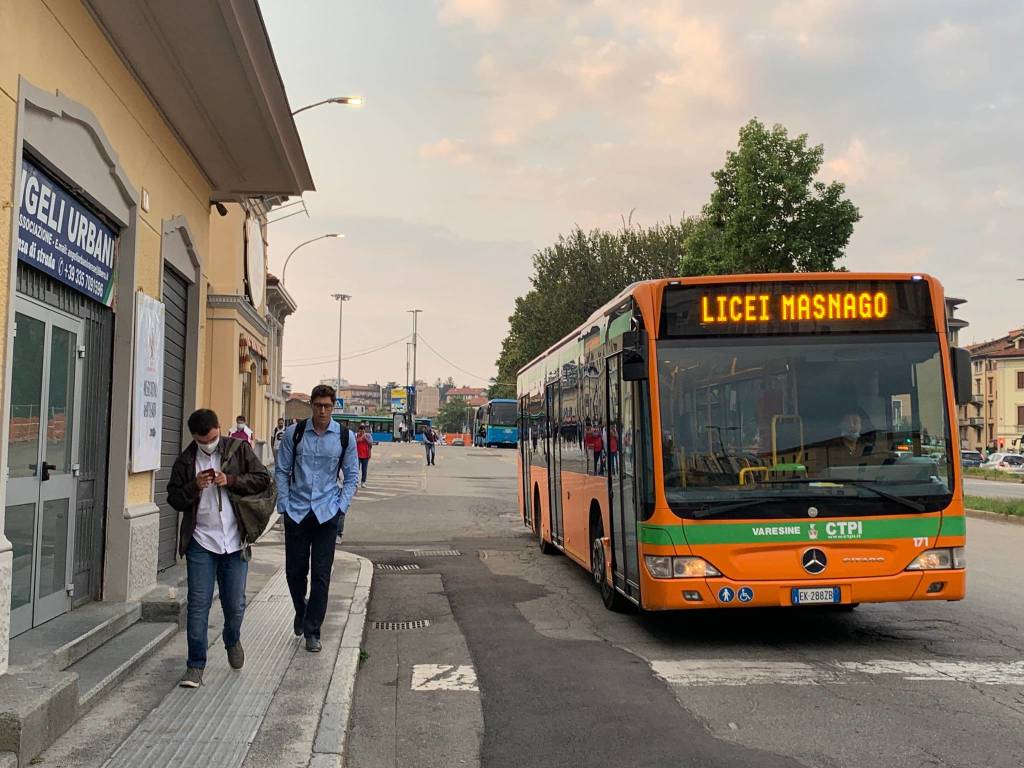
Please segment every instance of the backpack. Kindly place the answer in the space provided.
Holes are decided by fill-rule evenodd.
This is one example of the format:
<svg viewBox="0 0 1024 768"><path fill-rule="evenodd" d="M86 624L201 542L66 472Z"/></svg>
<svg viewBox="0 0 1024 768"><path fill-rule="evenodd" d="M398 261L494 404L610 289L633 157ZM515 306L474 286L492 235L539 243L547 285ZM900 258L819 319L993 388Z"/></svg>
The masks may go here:
<svg viewBox="0 0 1024 768"><path fill-rule="evenodd" d="M338 466L336 475L340 474L342 467L345 455L349 445L349 429L341 424L340 433L340 440L342 448L339 458ZM307 420L302 420L297 424L293 434L293 461L294 463L294 455L297 455L297 449L302 440L307 424Z"/></svg>

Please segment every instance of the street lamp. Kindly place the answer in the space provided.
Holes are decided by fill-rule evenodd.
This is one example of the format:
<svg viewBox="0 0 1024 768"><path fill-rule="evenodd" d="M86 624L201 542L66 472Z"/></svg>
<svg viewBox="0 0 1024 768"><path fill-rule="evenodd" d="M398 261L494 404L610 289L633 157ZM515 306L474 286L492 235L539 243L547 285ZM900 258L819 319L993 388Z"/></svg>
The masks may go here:
<svg viewBox="0 0 1024 768"><path fill-rule="evenodd" d="M414 424L414 419L416 410L417 392L416 365L417 343L417 328L418 314L424 310L418 309L411 309L406 311L413 314L412 353L413 357L412 364L412 385L413 391L410 404L408 409L410 413L410 427Z"/></svg>
<svg viewBox="0 0 1024 768"><path fill-rule="evenodd" d="M343 310L344 302L351 299L351 295L340 293L336 293L331 296L339 302L339 321L338 344L337 373L337 387L341 389L341 370L342 348L342 328Z"/></svg>
<svg viewBox="0 0 1024 768"><path fill-rule="evenodd" d="M329 238L344 238L345 234L333 233L328 233L306 241L298 245L290 252L286 258L282 269L281 282L284 286L287 266L292 256L297 251L304 246L322 239Z"/></svg>
<svg viewBox="0 0 1024 768"><path fill-rule="evenodd" d="M321 105L330 103L355 106L361 106L364 102L363 98L358 96L343 96L339 97L333 97L305 106L292 112L292 117L302 112L316 107Z"/></svg>

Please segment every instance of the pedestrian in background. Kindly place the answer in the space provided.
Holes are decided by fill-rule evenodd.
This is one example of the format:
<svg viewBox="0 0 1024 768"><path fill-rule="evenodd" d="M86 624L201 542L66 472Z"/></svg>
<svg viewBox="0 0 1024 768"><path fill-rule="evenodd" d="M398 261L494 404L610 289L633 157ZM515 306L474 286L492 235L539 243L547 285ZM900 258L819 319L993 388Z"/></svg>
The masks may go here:
<svg viewBox="0 0 1024 768"><path fill-rule="evenodd" d="M288 429L282 439L275 472L279 490L278 507L284 518L286 576L295 611L293 629L296 636L304 635L306 651L318 652L322 649L320 634L326 611L336 543L343 533L344 519L356 489L358 468L357 453L349 444L355 440L353 434L332 418L336 391L328 385L318 385L311 393L312 418L297 423ZM307 578L310 586L307 599Z"/></svg>
<svg viewBox="0 0 1024 768"><path fill-rule="evenodd" d="M272 434L271 441L271 446L276 464L278 450L285 430L285 421L283 418L279 418L276 426Z"/></svg>
<svg viewBox="0 0 1024 768"><path fill-rule="evenodd" d="M424 435L424 441L426 456L427 466L435 466L435 457L436 445L438 441L438 437L433 428L428 426L425 430Z"/></svg>
<svg viewBox="0 0 1024 768"><path fill-rule="evenodd" d="M373 440L372 434L365 424L361 424L358 428L358 432L356 436L357 454L360 466L360 485L365 487L367 478L368 465L372 455Z"/></svg>
<svg viewBox="0 0 1024 768"><path fill-rule="evenodd" d="M247 424L245 415L240 415L236 417L236 423L235 430L230 433L229 437L240 440L243 440L249 443L250 447L253 445L253 440L254 434Z"/></svg>
<svg viewBox="0 0 1024 768"><path fill-rule="evenodd" d="M190 415L187 424L193 440L175 461L167 487L168 503L181 514L178 552L187 562L187 670L180 683L181 687L196 688L201 685L207 659L209 614L215 583L219 586L219 597L225 618L222 636L231 668L240 670L245 662L240 633L244 612L249 550L242 542L243 525L227 491L241 497L265 492L273 480L268 471L260 462L246 440L231 447L232 439L221 437L218 417L212 410L200 409Z"/></svg>

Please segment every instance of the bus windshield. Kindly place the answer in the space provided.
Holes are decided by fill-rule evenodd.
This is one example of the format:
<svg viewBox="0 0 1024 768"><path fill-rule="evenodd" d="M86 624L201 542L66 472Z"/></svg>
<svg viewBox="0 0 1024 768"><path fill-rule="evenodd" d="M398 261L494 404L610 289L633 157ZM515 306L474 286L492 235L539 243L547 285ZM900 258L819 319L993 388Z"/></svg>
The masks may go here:
<svg viewBox="0 0 1024 768"><path fill-rule="evenodd" d="M680 517L767 517L894 514L940 510L949 504L952 492L951 447L939 343L935 333L866 334L664 340L658 342L658 377L666 498Z"/></svg>
<svg viewBox="0 0 1024 768"><path fill-rule="evenodd" d="M515 426L517 423L517 404L514 402L494 402L490 404L490 414L488 418L488 423L493 426Z"/></svg>

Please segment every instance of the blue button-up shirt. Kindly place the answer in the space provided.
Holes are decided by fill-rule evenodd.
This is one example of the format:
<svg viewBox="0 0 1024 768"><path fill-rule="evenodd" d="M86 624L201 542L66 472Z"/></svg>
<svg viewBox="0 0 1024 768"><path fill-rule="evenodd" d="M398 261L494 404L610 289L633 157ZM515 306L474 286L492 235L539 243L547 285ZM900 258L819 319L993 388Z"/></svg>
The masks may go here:
<svg viewBox="0 0 1024 768"><path fill-rule="evenodd" d="M358 476L358 462L355 436L349 430L349 444L344 456L340 479L337 473L342 448L340 435L341 425L332 419L324 433L319 436L313 428L312 420L308 418L301 442L296 449L293 442L297 423L287 428L279 446L275 472L278 489L278 510L300 523L311 510L322 524L338 513L345 515L355 493Z"/></svg>

